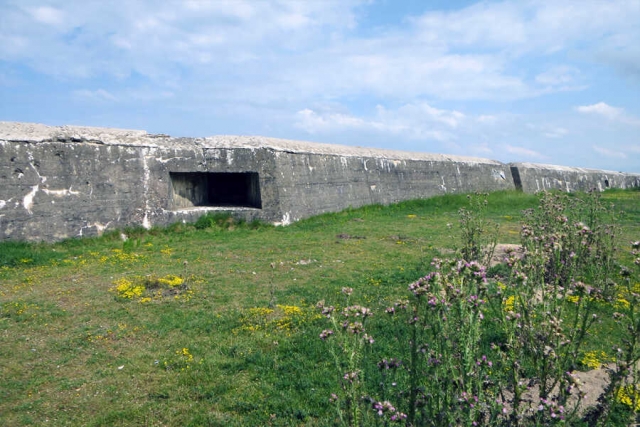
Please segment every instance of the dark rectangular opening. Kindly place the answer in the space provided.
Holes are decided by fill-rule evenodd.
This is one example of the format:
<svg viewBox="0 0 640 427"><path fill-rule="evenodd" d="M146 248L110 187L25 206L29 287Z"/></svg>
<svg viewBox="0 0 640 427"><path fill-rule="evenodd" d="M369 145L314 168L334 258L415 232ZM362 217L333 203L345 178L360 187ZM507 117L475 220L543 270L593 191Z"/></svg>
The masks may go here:
<svg viewBox="0 0 640 427"><path fill-rule="evenodd" d="M194 207L245 207L261 209L261 199L258 173L253 172L224 173L220 172L170 172L171 190L171 204L173 209L182 209Z"/></svg>
<svg viewBox="0 0 640 427"><path fill-rule="evenodd" d="M515 189L519 191L523 190L521 178L520 176L518 167L514 166L511 166L510 168L512 175L514 183Z"/></svg>

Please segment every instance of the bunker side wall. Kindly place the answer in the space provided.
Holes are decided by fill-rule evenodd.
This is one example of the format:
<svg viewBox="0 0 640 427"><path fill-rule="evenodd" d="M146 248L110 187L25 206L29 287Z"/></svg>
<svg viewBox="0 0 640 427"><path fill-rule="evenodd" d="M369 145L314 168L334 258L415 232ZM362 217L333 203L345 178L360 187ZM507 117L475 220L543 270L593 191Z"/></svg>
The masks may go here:
<svg viewBox="0 0 640 427"><path fill-rule="evenodd" d="M516 188L528 193L547 190L559 190L568 192L596 190L603 191L609 188L616 188L623 189L627 188L640 187L640 174L634 174L590 169L566 167L551 165L524 163L510 163Z"/></svg>
<svg viewBox="0 0 640 427"><path fill-rule="evenodd" d="M430 197L443 194L482 191L513 190L514 185L509 166L498 162L484 163L414 160L397 160L382 158L330 155L301 154L281 152L276 154L277 174L281 208L283 213L282 223L287 223L325 212L334 212L350 207L357 207L370 204L387 204L407 200Z"/></svg>
<svg viewBox="0 0 640 427"><path fill-rule="evenodd" d="M170 172L255 172L259 173L262 209L240 209L234 213L248 220L259 218L273 222L281 217L278 200L278 192L273 174L274 164L272 151L258 149L210 149L180 146L175 148L114 145L89 143L51 142L26 143L22 142L0 141L0 240L56 241L66 238L99 235L105 230L135 226L167 225L179 221L194 221L210 208L200 207L178 209L171 205L171 187Z"/></svg>
<svg viewBox="0 0 640 427"><path fill-rule="evenodd" d="M521 189L528 193L552 189L572 192L596 189L640 187L640 175L587 169L525 163L504 164L487 160L469 161L435 155L436 160L393 159L382 157L294 152L265 147L208 147L197 140L176 138L163 145L132 145L113 143L61 141L57 140L32 142L0 140L0 240L36 240L53 241L71 237L100 235L103 231L133 226L167 225L179 221L194 221L208 211L228 211L247 220L257 219L274 223L285 224L318 214L371 204L385 204L451 193ZM237 188L242 192L237 200L250 206L225 206L234 203ZM220 206L200 206L202 200L210 204L220 200Z"/></svg>

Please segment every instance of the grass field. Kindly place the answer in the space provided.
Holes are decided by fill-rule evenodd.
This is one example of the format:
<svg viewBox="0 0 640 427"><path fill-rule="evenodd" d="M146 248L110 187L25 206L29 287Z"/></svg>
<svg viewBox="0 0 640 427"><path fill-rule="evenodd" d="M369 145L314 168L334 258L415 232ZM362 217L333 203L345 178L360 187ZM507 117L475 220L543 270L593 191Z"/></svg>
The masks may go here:
<svg viewBox="0 0 640 427"><path fill-rule="evenodd" d="M0 424L4 426L41 425L101 426L128 425L165 426L299 425L322 426L335 424L335 411L328 399L339 382L326 346L317 336L328 324L314 307L319 300L340 301L342 287L352 287L359 303L381 312L396 299L407 295L407 285L428 272L433 256L446 256L459 244L458 209L467 205L466 196L445 196L387 206L372 206L318 216L284 227L236 223L224 220L206 229L180 223L166 229L124 230L128 240L123 241L119 232L94 239L71 240L55 244L0 244ZM514 192L489 194L487 217L498 224L499 243L519 243L522 211L537 206L538 197ZM603 194L603 201L614 203L622 230L619 242L621 248L640 238L640 191L609 191ZM590 349L607 352L616 341L615 325L603 324L590 341ZM384 337L392 339L395 332L373 324L381 356L385 356ZM619 259L629 264L631 256L620 251Z"/></svg>

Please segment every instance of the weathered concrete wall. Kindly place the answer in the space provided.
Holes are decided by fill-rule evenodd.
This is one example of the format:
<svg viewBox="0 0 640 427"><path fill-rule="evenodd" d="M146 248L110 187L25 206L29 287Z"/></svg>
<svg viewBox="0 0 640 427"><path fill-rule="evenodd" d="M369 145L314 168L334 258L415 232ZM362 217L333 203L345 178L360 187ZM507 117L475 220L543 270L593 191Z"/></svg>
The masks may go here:
<svg viewBox="0 0 640 427"><path fill-rule="evenodd" d="M249 148L206 148L197 140L148 135L144 132L81 128L57 128L38 125L0 123L0 240L39 240L52 241L70 237L99 235L105 230L135 226L167 225L180 220L194 221L206 211L217 209L212 207L195 207L184 209L173 205L170 172L257 172L260 177L260 188L264 201L260 209L235 207L233 211L247 219L261 218L267 221L276 221L281 218L275 182L273 178L274 158L269 150Z"/></svg>
<svg viewBox="0 0 640 427"><path fill-rule="evenodd" d="M516 188L529 193L546 190L559 190L568 192L596 190L603 191L609 188L625 188L640 187L640 174L632 174L609 171L561 166L529 163L510 163L511 168Z"/></svg>
<svg viewBox="0 0 640 427"><path fill-rule="evenodd" d="M404 200L423 198L449 193L514 189L509 166L488 160L458 157L450 158L434 155L422 155L386 157L310 154L280 153L277 158L280 201L285 223L320 213L373 204L387 204Z"/></svg>
<svg viewBox="0 0 640 427"><path fill-rule="evenodd" d="M486 159L369 149L258 137L219 136L206 138L174 138L164 135L151 135L141 131L77 127L53 127L36 124L0 122L0 240L38 240L53 241L71 237L99 235L105 230L136 226L166 225L179 221L193 221L206 212L214 210L230 211L236 216L284 224L317 214L376 203L384 204L448 193L514 189L517 183L526 192L555 188L570 191L595 188L640 186L640 176L542 165L506 164Z"/></svg>

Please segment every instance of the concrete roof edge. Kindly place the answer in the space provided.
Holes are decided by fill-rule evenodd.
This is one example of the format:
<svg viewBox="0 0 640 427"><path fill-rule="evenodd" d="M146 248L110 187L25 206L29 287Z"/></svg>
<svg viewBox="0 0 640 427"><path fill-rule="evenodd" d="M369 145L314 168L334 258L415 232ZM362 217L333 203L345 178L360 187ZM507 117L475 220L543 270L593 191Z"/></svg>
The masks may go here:
<svg viewBox="0 0 640 427"><path fill-rule="evenodd" d="M366 157L396 160L440 161L473 164L486 164L503 167L505 164L495 160L468 156L448 155L373 148L356 147L343 145L291 140L259 136L218 135L201 138L183 137L172 137L162 134L156 135L140 130L79 126L52 126L34 123L0 121L0 140L35 143L61 141L93 143L100 143L111 145L173 148L193 146L200 148L228 148L271 149L275 151L305 154L317 154L350 157Z"/></svg>
<svg viewBox="0 0 640 427"><path fill-rule="evenodd" d="M490 159L466 156L426 153L343 145L292 140L259 136L217 135L203 138L203 147L208 148L265 148L283 152L305 154L317 154L347 157L364 157L379 158L393 160L450 161L454 162L490 164L498 166L506 166L503 163Z"/></svg>
<svg viewBox="0 0 640 427"><path fill-rule="evenodd" d="M590 168L574 167L558 165L536 163L526 162L512 162L507 164L510 166L519 166L527 168L538 169L544 169L551 170L568 172L587 173L602 173L615 175L636 176L640 176L640 174L606 170L594 169Z"/></svg>
<svg viewBox="0 0 640 427"><path fill-rule="evenodd" d="M145 139L153 137L145 131L139 130L79 126L52 126L35 123L14 122L0 121L0 139L10 141L19 141L36 143L57 140L68 140L81 142L88 141L102 142L108 144L112 144L121 143L129 145L134 145L138 142L146 142Z"/></svg>

